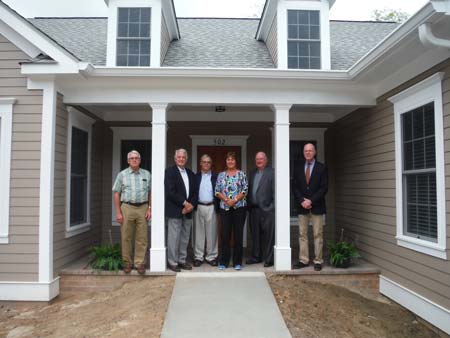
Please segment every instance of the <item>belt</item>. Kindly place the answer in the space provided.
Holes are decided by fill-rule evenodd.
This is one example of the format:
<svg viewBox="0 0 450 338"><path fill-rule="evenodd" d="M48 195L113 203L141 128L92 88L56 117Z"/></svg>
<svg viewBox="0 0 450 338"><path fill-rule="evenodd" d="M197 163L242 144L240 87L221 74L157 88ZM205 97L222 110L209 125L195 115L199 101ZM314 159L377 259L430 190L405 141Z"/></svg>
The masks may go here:
<svg viewBox="0 0 450 338"><path fill-rule="evenodd" d="M209 206L214 204L214 202L205 203L199 202L198 201L198 205Z"/></svg>
<svg viewBox="0 0 450 338"><path fill-rule="evenodd" d="M144 205L144 204L148 204L148 201L147 201L140 203L134 203L123 201L121 202L129 205L138 207Z"/></svg>

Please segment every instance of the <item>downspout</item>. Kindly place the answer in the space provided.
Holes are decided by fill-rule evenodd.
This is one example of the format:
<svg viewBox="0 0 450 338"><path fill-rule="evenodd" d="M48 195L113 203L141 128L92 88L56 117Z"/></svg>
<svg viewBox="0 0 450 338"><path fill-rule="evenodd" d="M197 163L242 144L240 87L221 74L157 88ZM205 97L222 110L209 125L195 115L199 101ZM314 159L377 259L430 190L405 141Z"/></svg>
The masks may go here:
<svg viewBox="0 0 450 338"><path fill-rule="evenodd" d="M424 46L429 47L441 47L450 49L450 40L439 38L434 35L431 29L431 27L429 23L424 23L419 26L418 31L419 29L419 36L420 40Z"/></svg>

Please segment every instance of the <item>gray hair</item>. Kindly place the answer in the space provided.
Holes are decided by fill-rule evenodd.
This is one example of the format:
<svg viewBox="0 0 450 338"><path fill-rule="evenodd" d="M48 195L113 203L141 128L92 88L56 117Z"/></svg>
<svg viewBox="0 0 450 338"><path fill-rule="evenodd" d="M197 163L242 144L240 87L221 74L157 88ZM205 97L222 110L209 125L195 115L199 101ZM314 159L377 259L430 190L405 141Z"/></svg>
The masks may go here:
<svg viewBox="0 0 450 338"><path fill-rule="evenodd" d="M261 151L260 151L256 153L255 157L255 159L258 154L262 154L265 158L267 161L268 159L268 158L265 152Z"/></svg>
<svg viewBox="0 0 450 338"><path fill-rule="evenodd" d="M132 154L136 154L140 159L141 157L141 156L139 152L135 150L130 151L127 155L127 159L128 159L130 158Z"/></svg>
<svg viewBox="0 0 450 338"><path fill-rule="evenodd" d="M186 150L182 148L175 150L174 159L175 159L178 153L184 153L186 155L186 159L188 159L188 155L187 150Z"/></svg>
<svg viewBox="0 0 450 338"><path fill-rule="evenodd" d="M208 159L212 162L212 158L207 154L205 154L201 156L200 161L202 161Z"/></svg>

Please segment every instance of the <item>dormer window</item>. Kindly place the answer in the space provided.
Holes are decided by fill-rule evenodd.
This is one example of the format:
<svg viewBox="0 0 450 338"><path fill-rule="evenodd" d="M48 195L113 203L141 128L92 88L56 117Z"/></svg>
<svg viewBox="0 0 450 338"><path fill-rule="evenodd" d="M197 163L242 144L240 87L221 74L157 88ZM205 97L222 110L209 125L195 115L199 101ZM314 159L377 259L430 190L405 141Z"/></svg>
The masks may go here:
<svg viewBox="0 0 450 338"><path fill-rule="evenodd" d="M320 11L314 10L288 10L288 68L293 69L321 69L321 49L320 26Z"/></svg>
<svg viewBox="0 0 450 338"><path fill-rule="evenodd" d="M142 66L146 67L150 66L151 24L151 8L118 8L117 44L117 66Z"/></svg>

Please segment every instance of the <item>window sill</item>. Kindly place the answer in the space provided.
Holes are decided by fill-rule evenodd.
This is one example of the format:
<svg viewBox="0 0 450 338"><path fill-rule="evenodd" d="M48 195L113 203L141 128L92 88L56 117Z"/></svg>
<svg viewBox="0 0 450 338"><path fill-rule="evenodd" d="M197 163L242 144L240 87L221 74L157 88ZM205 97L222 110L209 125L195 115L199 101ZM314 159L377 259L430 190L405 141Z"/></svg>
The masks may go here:
<svg viewBox="0 0 450 338"><path fill-rule="evenodd" d="M447 260L447 253L445 248L433 243L418 239L401 235L396 237L397 241L397 245L425 254L436 257L442 259Z"/></svg>
<svg viewBox="0 0 450 338"><path fill-rule="evenodd" d="M69 238L83 233L91 230L91 224L89 223L84 223L86 224L82 224L75 226L71 227L67 227L65 233L65 238Z"/></svg>
<svg viewBox="0 0 450 338"><path fill-rule="evenodd" d="M0 244L9 244L9 239L8 235L0 235Z"/></svg>

